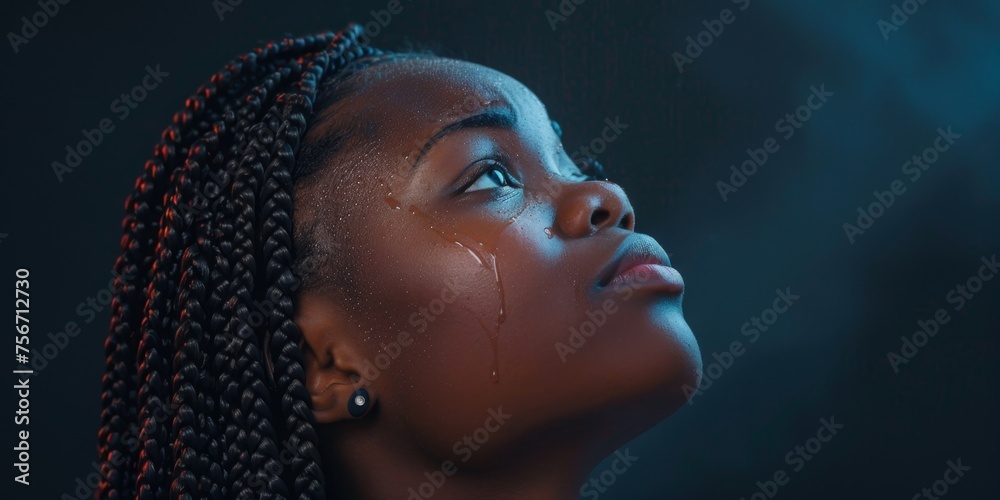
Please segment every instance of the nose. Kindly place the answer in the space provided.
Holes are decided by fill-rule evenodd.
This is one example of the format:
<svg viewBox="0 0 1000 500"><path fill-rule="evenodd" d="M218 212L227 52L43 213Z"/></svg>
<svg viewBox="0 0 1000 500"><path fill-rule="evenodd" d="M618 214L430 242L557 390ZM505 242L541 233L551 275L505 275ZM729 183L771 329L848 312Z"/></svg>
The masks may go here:
<svg viewBox="0 0 1000 500"><path fill-rule="evenodd" d="M569 237L578 238L590 236L605 228L619 227L629 231L634 231L634 211L623 189L616 184L608 181L583 181L564 184L562 192L557 200L556 222L561 232Z"/></svg>

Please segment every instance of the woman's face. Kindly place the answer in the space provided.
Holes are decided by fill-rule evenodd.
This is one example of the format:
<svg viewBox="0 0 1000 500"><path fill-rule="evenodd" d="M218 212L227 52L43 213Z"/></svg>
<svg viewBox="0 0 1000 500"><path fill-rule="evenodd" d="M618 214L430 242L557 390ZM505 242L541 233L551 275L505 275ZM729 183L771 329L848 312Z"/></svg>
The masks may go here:
<svg viewBox="0 0 1000 500"><path fill-rule="evenodd" d="M701 356L680 308L683 285L675 270L661 266L639 266L610 282L615 273L640 263L666 264L666 253L651 237L634 232L635 214L622 188L610 182L587 180L565 151L540 100L520 83L497 71L462 61L416 59L386 63L361 71L359 91L346 98L314 134L349 123L366 145L347 154L353 167L339 167L297 196L297 212L307 211L334 230L346 268L332 271L348 284L341 293L321 296L311 291L304 301L335 312L337 326L328 331L335 359L339 348L356 354L338 367L365 383L378 404L378 421L400 442L444 459L456 459L456 443L483 427L490 438L460 460L469 464L492 462L525 447L578 441L580 453L602 455L668 415L685 402L682 385L696 385ZM313 391L324 381L314 365L309 365Z"/></svg>

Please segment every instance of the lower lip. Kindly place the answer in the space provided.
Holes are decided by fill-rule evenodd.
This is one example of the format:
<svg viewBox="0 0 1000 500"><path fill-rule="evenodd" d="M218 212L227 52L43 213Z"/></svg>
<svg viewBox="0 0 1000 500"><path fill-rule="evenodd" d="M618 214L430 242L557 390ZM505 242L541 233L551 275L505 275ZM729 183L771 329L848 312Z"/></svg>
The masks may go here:
<svg viewBox="0 0 1000 500"><path fill-rule="evenodd" d="M671 267L657 264L641 264L628 269L610 280L607 286L612 288L653 289L678 294L683 292L684 286L683 278L677 270Z"/></svg>

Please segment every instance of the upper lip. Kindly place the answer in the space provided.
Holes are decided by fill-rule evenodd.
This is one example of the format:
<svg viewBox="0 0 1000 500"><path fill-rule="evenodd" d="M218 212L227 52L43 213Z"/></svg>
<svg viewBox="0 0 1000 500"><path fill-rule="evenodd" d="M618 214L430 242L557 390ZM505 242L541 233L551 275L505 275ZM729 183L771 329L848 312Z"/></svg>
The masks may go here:
<svg viewBox="0 0 1000 500"><path fill-rule="evenodd" d="M634 267L645 264L656 264L666 266L670 266L669 258L664 250L652 237L639 233L632 233L619 247L610 261L601 270L598 286L604 287L615 277Z"/></svg>

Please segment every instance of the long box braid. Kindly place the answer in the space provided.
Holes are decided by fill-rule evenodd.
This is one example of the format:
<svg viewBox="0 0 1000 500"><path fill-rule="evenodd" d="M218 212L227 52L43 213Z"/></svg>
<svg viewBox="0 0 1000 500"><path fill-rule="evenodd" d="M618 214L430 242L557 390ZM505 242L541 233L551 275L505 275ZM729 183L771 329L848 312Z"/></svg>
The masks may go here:
<svg viewBox="0 0 1000 500"><path fill-rule="evenodd" d="M231 61L188 99L162 135L126 203L120 256L115 263L116 277L110 329L105 345L107 360L102 386L102 423L98 435L102 480L94 497L103 499L228 498L326 498L309 393L306 389L299 330L293 321L295 294L303 277L296 274L300 258L293 243L293 194L296 183L311 172L299 154L310 119L342 94L328 84L371 64L398 56L365 45L363 28L353 23L344 30L269 43ZM273 306L265 317L252 315L254 306L264 299Z"/></svg>

